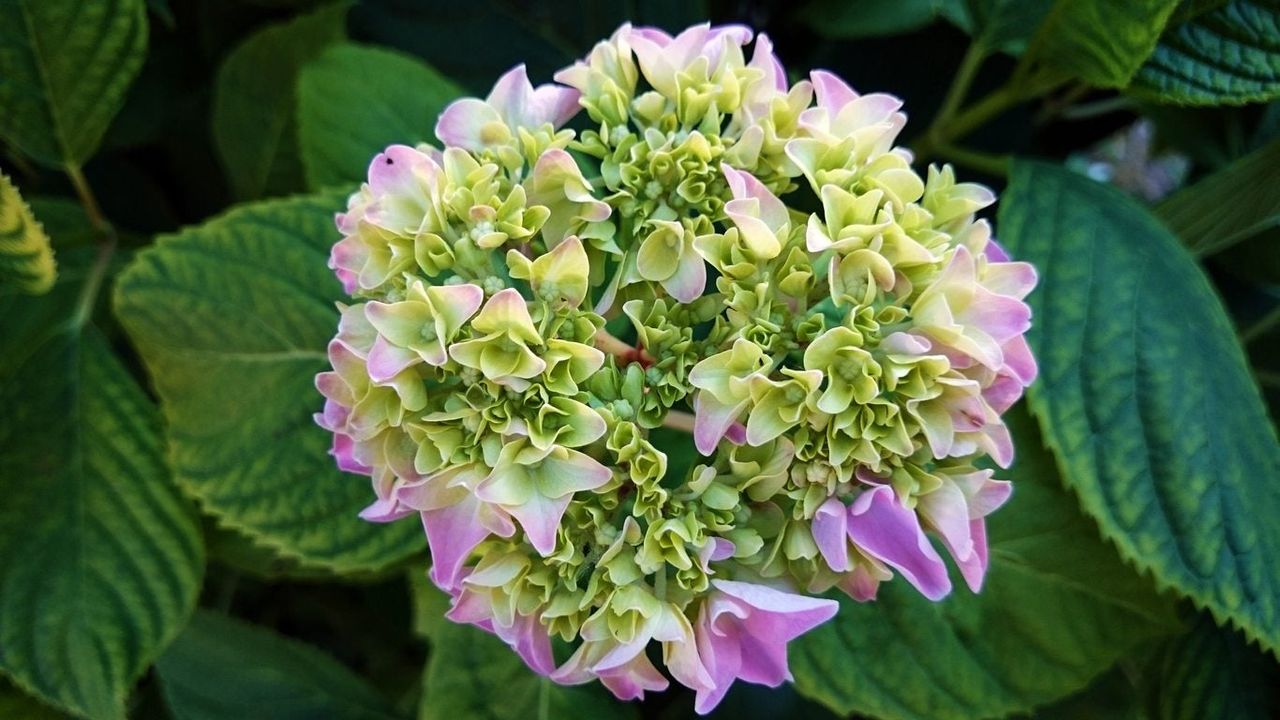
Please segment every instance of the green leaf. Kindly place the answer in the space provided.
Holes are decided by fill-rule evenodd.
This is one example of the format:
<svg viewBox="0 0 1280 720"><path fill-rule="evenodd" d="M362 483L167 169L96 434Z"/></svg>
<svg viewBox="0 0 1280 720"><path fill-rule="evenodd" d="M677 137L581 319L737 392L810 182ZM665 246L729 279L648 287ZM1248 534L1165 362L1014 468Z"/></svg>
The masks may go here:
<svg viewBox="0 0 1280 720"><path fill-rule="evenodd" d="M204 555L193 511L175 488L163 461L158 414L86 318L106 266L104 254L96 264L90 250L63 253L63 271L53 289L42 298L0 296L0 407L0 509L0 669L22 688L59 707L90 718L124 718L124 699L131 685L177 633L194 606L201 579Z"/></svg>
<svg viewBox="0 0 1280 720"><path fill-rule="evenodd" d="M1280 449L1230 322L1205 276L1175 239L1146 210L1112 189L1049 164L1016 162L999 212L1000 237L1014 255L1038 266L1043 279L1030 301L1037 319L1028 337L1040 360L1041 377L1029 397L1068 482L1121 555L1225 620L1229 619L1271 648L1280 647L1280 577L1273 572L1280 552L1280 483Z"/></svg>
<svg viewBox="0 0 1280 720"><path fill-rule="evenodd" d="M1167 32L1134 79L1133 90L1161 101L1189 105L1239 104L1268 101L1280 98L1280 0L1234 0L1223 7L1193 18Z"/></svg>
<svg viewBox="0 0 1280 720"><path fill-rule="evenodd" d="M329 45L344 39L347 3L340 2L258 31L233 50L217 73L212 111L214 142L236 196L243 199L288 193L302 188L302 169L299 157L296 121L296 83L301 68Z"/></svg>
<svg viewBox="0 0 1280 720"><path fill-rule="evenodd" d="M14 185L6 175L0 172L0 293L10 289L29 294L42 294L52 287L57 273L49 238Z"/></svg>
<svg viewBox="0 0 1280 720"><path fill-rule="evenodd" d="M0 717L18 720L65 720L68 716L37 700L31 696L23 692L0 676Z"/></svg>
<svg viewBox="0 0 1280 720"><path fill-rule="evenodd" d="M1234 162L1229 166L1180 191L1164 201L1156 209L1156 214L1184 243L1193 253L1202 256L1218 252L1280 224L1280 184L1274 181L1275 168L1280 164L1280 138L1266 146Z"/></svg>
<svg viewBox="0 0 1280 720"><path fill-rule="evenodd" d="M1148 713L1150 720L1198 720L1206 718L1221 718L1233 720L1265 720L1276 717L1275 678L1279 669L1274 660L1250 644L1240 635L1227 628L1218 627L1208 615L1202 615L1190 633L1167 643L1156 655L1156 660L1146 670Z"/></svg>
<svg viewBox="0 0 1280 720"><path fill-rule="evenodd" d="M1120 665L1097 678L1085 689L1051 705L1039 709L1027 717L1038 720L1148 720L1142 713L1142 707L1133 682L1124 671L1124 660Z"/></svg>
<svg viewBox="0 0 1280 720"><path fill-rule="evenodd" d="M560 718L590 718L594 720L634 720L637 716L635 706L615 700L598 684L569 687L560 686L536 674L501 640L473 626L444 622L437 627L432 637L432 650L426 670L424 695L420 707L419 720L459 720L463 718L485 718L491 720L556 720Z"/></svg>
<svg viewBox="0 0 1280 720"><path fill-rule="evenodd" d="M413 609L413 630L415 635L424 639L431 639L437 632L439 627L448 622L444 615L450 607L450 597L434 585L429 579L425 568L415 567L408 572L408 584L411 594Z"/></svg>
<svg viewBox="0 0 1280 720"><path fill-rule="evenodd" d="M298 85L298 128L302 162L309 188L317 190L343 183L356 185L365 178L370 159L393 142L411 145L435 140L433 132L437 118L447 104L465 92L434 69L411 56L380 48L350 44L334 45L303 68Z"/></svg>
<svg viewBox="0 0 1280 720"><path fill-rule="evenodd" d="M49 166L80 165L94 153L109 124L122 105L126 91L142 65L146 53L148 30L145 5L142 0L8 0L0 3L0 121L0 135L34 159Z"/></svg>
<svg viewBox="0 0 1280 720"><path fill-rule="evenodd" d="M818 0L805 6L801 15L807 25L819 34L828 38L857 38L901 34L927 26L941 16L964 12L964 0L873 0L866 2L851 3L846 0Z"/></svg>
<svg viewBox="0 0 1280 720"><path fill-rule="evenodd" d="M1044 450L1033 422L1019 406L1006 415L1020 456L1007 476L1015 483L1011 502L988 519L991 561L984 588L976 595L960 589L939 603L930 602L899 577L881 587L877 601L859 604L841 596L841 610L834 620L797 640L790 655L797 689L843 714L854 712L885 719L970 720L1026 711L1076 691L1140 643L1176 628L1170 601L1160 597L1101 540L1093 523L1079 512L1075 499L1062 488L1050 455Z"/></svg>
<svg viewBox="0 0 1280 720"><path fill-rule="evenodd" d="M202 609L156 665L164 694L176 720L242 720L246 718L269 718L273 720L391 720L396 717L387 699L360 677L317 648L278 635L269 630Z"/></svg>
<svg viewBox="0 0 1280 720"><path fill-rule="evenodd" d="M961 3L944 6L943 14L959 27L972 35L975 42L988 49L1019 55L1024 51L1028 41L1045 19L1053 5L1054 0L967 0Z"/></svg>
<svg viewBox="0 0 1280 720"><path fill-rule="evenodd" d="M1134 75L1153 51L1165 25L1178 4L1178 0L1057 0L1028 49L1028 61L1038 61L1099 87L1119 88L1127 86Z"/></svg>
<svg viewBox="0 0 1280 720"><path fill-rule="evenodd" d="M425 543L418 523L373 524L356 516L373 498L366 478L340 473L327 453L332 438L311 419L324 403L313 385L315 375L328 368L325 347L336 330L341 287L326 266L329 248L337 238L332 216L344 204L339 194L266 201L241 207L200 226L158 239L156 245L142 252L117 283L116 310L146 362L168 423L171 464L178 479L220 522L292 557L339 572L365 571L386 567L421 549Z"/></svg>

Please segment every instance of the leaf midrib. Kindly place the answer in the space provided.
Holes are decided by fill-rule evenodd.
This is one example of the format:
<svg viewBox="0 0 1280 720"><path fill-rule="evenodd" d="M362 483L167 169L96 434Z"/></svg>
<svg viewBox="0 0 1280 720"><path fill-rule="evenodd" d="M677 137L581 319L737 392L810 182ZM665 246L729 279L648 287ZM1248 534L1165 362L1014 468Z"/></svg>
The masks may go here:
<svg viewBox="0 0 1280 720"><path fill-rule="evenodd" d="M29 37L31 50L35 66L41 82L46 91L42 95L50 120L52 132L63 160L68 166L72 165L70 158L70 148L59 118L60 113L56 105L54 93L48 92L52 87L44 60L43 50L30 13L27 7L29 0L18 0L17 4Z"/></svg>

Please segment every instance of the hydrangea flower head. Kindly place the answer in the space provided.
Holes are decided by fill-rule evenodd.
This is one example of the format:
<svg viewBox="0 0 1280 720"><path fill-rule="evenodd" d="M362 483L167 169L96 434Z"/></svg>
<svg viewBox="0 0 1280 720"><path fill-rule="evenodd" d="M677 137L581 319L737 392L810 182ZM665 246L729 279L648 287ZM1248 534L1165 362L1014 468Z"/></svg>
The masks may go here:
<svg viewBox="0 0 1280 720"><path fill-rule="evenodd" d="M786 643L834 616L838 605L821 594L835 587L864 602L897 575L934 601L953 590L936 538L972 591L979 591L988 564L985 519L1008 499L1012 488L979 461L1008 467L1014 452L1001 416L1037 375L1025 338L1035 269L1006 257L977 213L996 199L987 188L957 181L950 167L930 167L923 178L895 142L906 121L896 97L858 93L827 71L790 84L767 39L739 26L699 25L676 35L626 25L547 85L534 88L521 65L503 76L486 99L459 99L444 111L436 130L444 148L393 146L372 160L368 180L341 215L330 264L351 296L329 350L333 368L316 379L326 404L316 421L334 433L333 453L342 469L371 476L375 499L362 516L380 523L416 514L424 524L433 562L429 577L453 598L450 619L477 625L505 640L533 670L565 684L598 680L624 700L668 687L668 675L696 692L698 712L710 712L735 680L775 686L789 679Z"/></svg>

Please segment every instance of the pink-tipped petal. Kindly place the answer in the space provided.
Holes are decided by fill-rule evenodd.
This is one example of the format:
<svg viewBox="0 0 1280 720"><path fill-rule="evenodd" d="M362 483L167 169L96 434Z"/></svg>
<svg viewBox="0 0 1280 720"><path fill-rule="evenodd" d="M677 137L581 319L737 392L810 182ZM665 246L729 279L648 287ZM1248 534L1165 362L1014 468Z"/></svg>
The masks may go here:
<svg viewBox="0 0 1280 720"><path fill-rule="evenodd" d="M836 572L845 572L853 568L849 558L847 530L848 509L838 498L832 497L819 506L812 521L812 533L819 550L830 569Z"/></svg>
<svg viewBox="0 0 1280 720"><path fill-rule="evenodd" d="M945 565L928 540L915 514L900 503L890 486L879 486L864 491L854 502L850 509L849 536L860 549L897 570L928 599L936 601L946 596L952 589Z"/></svg>

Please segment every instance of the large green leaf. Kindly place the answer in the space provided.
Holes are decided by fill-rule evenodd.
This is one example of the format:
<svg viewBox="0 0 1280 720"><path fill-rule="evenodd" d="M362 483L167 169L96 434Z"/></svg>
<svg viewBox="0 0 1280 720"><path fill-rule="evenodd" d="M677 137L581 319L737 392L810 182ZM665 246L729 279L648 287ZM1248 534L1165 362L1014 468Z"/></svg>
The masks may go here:
<svg viewBox="0 0 1280 720"><path fill-rule="evenodd" d="M1231 620L1274 649L1280 647L1280 580L1274 565L1280 554L1280 450L1229 320L1206 278L1180 244L1147 211L1114 190L1056 166L1017 161L999 213L1000 236L1014 254L1038 266L1042 285L1030 298L1037 320L1028 337L1041 363L1041 378L1029 398L1070 485L1122 555L1225 620Z"/></svg>
<svg viewBox="0 0 1280 720"><path fill-rule="evenodd" d="M31 294L40 294L52 288L56 273L56 269L49 238L14 185L6 175L0 172L0 293L10 290Z"/></svg>
<svg viewBox="0 0 1280 720"><path fill-rule="evenodd" d="M302 69L298 85L298 129L302 163L309 188L318 190L341 183L357 184L365 177L370 158L392 143L414 144L434 141L433 129L439 114L450 101L463 94L463 90L429 66L412 57L394 51L352 44L342 44L331 47Z"/></svg>
<svg viewBox="0 0 1280 720"><path fill-rule="evenodd" d="M504 643L492 635L472 626L446 622L433 629L431 657L426 669L424 694L420 707L419 720L455 720L478 718L489 720L557 720L561 718L589 718L593 720L634 720L637 716L634 706L615 700L599 685L563 687L537 675Z"/></svg>
<svg viewBox="0 0 1280 720"><path fill-rule="evenodd" d="M1057 0L1028 49L1028 60L1040 62L1099 87L1125 87L1152 52L1167 21L1178 5L1178 0Z"/></svg>
<svg viewBox="0 0 1280 720"><path fill-rule="evenodd" d="M1243 637L1229 629L1219 627L1206 615L1202 615L1195 627L1186 635L1168 642L1155 656L1155 661L1146 670L1148 713L1150 720L1198 720L1212 718L1236 720L1265 720L1276 717L1275 679L1280 669L1272 658L1247 643Z"/></svg>
<svg viewBox="0 0 1280 720"><path fill-rule="evenodd" d="M158 415L87 318L106 264L92 261L92 249L63 253L63 271L51 292L39 298L0 295L0 408L0 545L0 669L24 689L62 708L90 718L122 718L128 688L180 630L194 605L203 569L203 550L192 509L181 497L163 462Z"/></svg>
<svg viewBox="0 0 1280 720"><path fill-rule="evenodd" d="M327 452L331 439L311 418L323 403L313 384L314 375L328 367L324 348L336 329L340 285L325 265L330 245L337 239L332 218L342 196L331 194L265 202L241 207L207 223L158 240L155 246L141 253L117 283L116 310L148 366L169 426L170 459L177 477L219 521L287 555L340 572L371 570L397 562L423 546L421 527L412 522L381 526L358 519L357 512L373 498L366 479L339 472Z"/></svg>
<svg viewBox="0 0 1280 720"><path fill-rule="evenodd" d="M126 91L142 65L146 51L148 28L143 0L5 0L0 5L0 134L32 158L51 166L83 163L96 149L112 118L122 105Z"/></svg>
<svg viewBox="0 0 1280 720"><path fill-rule="evenodd" d="M235 194L242 199L284 194L302 189L302 169L299 157L296 121L296 83L302 66L318 55L329 45L345 37L346 2L338 2L280 24L272 25L258 31L233 50L218 71L212 109L213 139Z"/></svg>
<svg viewBox="0 0 1280 720"><path fill-rule="evenodd" d="M1140 93L1163 101L1191 105L1239 104L1270 101L1280 97L1280 0L1234 0L1225 6L1190 19L1167 32L1134 79L1133 88Z"/></svg>
<svg viewBox="0 0 1280 720"><path fill-rule="evenodd" d="M1236 161L1226 168L1178 192L1160 204L1155 212L1194 254L1205 255L1220 251L1280 224L1280 183L1275 182L1275 169L1280 163L1280 138L1266 146Z"/></svg>
<svg viewBox="0 0 1280 720"><path fill-rule="evenodd" d="M1079 512L1076 501L1061 484L1034 424L1020 407L1008 414L1019 456L1008 476L1014 483L1013 499L989 519L990 570L980 594L959 590L938 604L928 601L899 577L881 587L877 601L859 604L842 597L837 618L796 641L791 654L791 667L798 689L843 714L854 712L884 719L972 720L1025 711L1077 691L1138 644L1176 628L1169 599L1161 598L1100 539L1093 523Z"/></svg>
<svg viewBox="0 0 1280 720"><path fill-rule="evenodd" d="M199 611L187 628L157 662L157 671L169 706L177 720L242 720L246 718L269 718L273 720L390 720L396 718L387 699L361 678L323 652L298 641L279 636L272 631L208 611Z"/></svg>

